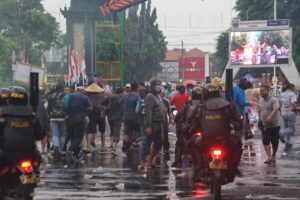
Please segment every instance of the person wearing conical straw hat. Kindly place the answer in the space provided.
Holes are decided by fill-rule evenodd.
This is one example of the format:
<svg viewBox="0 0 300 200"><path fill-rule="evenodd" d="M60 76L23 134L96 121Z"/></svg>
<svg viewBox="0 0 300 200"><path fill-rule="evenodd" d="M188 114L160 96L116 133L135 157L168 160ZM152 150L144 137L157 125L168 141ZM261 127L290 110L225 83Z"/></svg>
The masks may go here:
<svg viewBox="0 0 300 200"><path fill-rule="evenodd" d="M89 122L87 128L87 133L86 137L87 145L87 153L91 153L91 146L95 147L95 139L97 131L97 124L101 135L101 147L102 145L101 151L104 151L105 143L105 125L106 127L105 120L105 109L102 105L102 103L105 99L104 89L99 86L95 83L93 83L85 89L85 91L90 100L91 100L93 107L92 111L89 112Z"/></svg>

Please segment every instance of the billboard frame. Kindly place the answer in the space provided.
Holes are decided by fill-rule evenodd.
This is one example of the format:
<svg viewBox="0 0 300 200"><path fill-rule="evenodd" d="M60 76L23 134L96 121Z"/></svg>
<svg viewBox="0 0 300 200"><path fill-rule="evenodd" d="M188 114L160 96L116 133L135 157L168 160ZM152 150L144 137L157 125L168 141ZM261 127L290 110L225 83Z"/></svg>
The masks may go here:
<svg viewBox="0 0 300 200"><path fill-rule="evenodd" d="M282 20L267 20L247 21L241 21L239 25L231 27L228 31L229 32L229 36L228 59L228 64L230 68L249 68L270 67L279 67L281 66L286 67L291 65L292 61L292 52L293 54L292 47L292 29L289 25L289 20L285 19L283 20L287 20L288 23L285 25L276 26L276 25L267 26L269 21L270 22L279 22ZM241 64L233 65L231 63L230 58L232 43L231 37L231 33L238 32L245 32L266 31L280 31L282 30L289 31L289 53L288 64L276 64L278 63L270 64L251 64L239 65ZM241 27L241 23L245 23L248 22L248 26L243 24Z"/></svg>
<svg viewBox="0 0 300 200"><path fill-rule="evenodd" d="M277 64L255 65L231 65L230 60L228 60L228 61L222 76L222 80L225 80L225 73L226 69L232 69L233 71L233 77L234 79L241 68L246 68L251 69L265 67L274 69L274 74L272 75L276 75L276 68L279 67L284 74L288 81L294 84L295 84L296 88L300 90L300 76L293 59L292 54L292 29L289 25L289 20L287 19L271 20L249 21L243 21L247 23L241 25L241 21L238 20L240 19L233 19L232 22L232 27L228 30L229 34L231 32L235 32L239 31L241 32L245 31L266 30L289 30L290 32L290 47L289 64ZM259 22L255 28L255 22ZM228 50L229 53L230 51L230 46ZM247 28L247 24L248 22L248 26Z"/></svg>

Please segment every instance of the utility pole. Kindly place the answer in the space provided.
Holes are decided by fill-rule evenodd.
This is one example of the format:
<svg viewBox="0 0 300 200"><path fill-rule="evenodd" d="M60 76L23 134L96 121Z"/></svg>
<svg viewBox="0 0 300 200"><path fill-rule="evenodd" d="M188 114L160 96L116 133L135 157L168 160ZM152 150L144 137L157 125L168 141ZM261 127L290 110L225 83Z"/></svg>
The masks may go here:
<svg viewBox="0 0 300 200"><path fill-rule="evenodd" d="M17 0L17 14L16 12L17 16L17 35L16 40L17 46L17 50L19 50L19 40L20 26L20 4L19 0Z"/></svg>
<svg viewBox="0 0 300 200"><path fill-rule="evenodd" d="M184 84L184 76L185 70L183 56L184 52L183 51L183 40L181 40L181 63L182 67L181 65L182 69L182 80Z"/></svg>

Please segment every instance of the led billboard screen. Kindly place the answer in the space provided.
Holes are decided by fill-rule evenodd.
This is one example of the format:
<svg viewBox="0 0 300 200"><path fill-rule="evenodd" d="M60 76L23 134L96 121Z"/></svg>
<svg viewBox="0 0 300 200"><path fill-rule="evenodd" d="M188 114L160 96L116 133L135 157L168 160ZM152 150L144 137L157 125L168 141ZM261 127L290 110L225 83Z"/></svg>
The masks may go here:
<svg viewBox="0 0 300 200"><path fill-rule="evenodd" d="M231 65L260 65L289 64L290 50L290 34L289 30L263 30L265 31L231 32L230 37L230 61Z"/></svg>

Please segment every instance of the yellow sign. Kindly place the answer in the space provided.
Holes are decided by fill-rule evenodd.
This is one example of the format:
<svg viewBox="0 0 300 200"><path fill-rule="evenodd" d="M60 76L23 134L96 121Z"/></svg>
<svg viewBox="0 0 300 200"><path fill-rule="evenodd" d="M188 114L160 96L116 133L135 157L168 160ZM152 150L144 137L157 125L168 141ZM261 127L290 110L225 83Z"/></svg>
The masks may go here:
<svg viewBox="0 0 300 200"><path fill-rule="evenodd" d="M29 127L29 122L27 121L23 121L25 122L11 122L11 127L14 128L25 128Z"/></svg>
<svg viewBox="0 0 300 200"><path fill-rule="evenodd" d="M207 120L217 120L221 119L221 115L219 114L214 114L210 115L206 115L205 118Z"/></svg>

